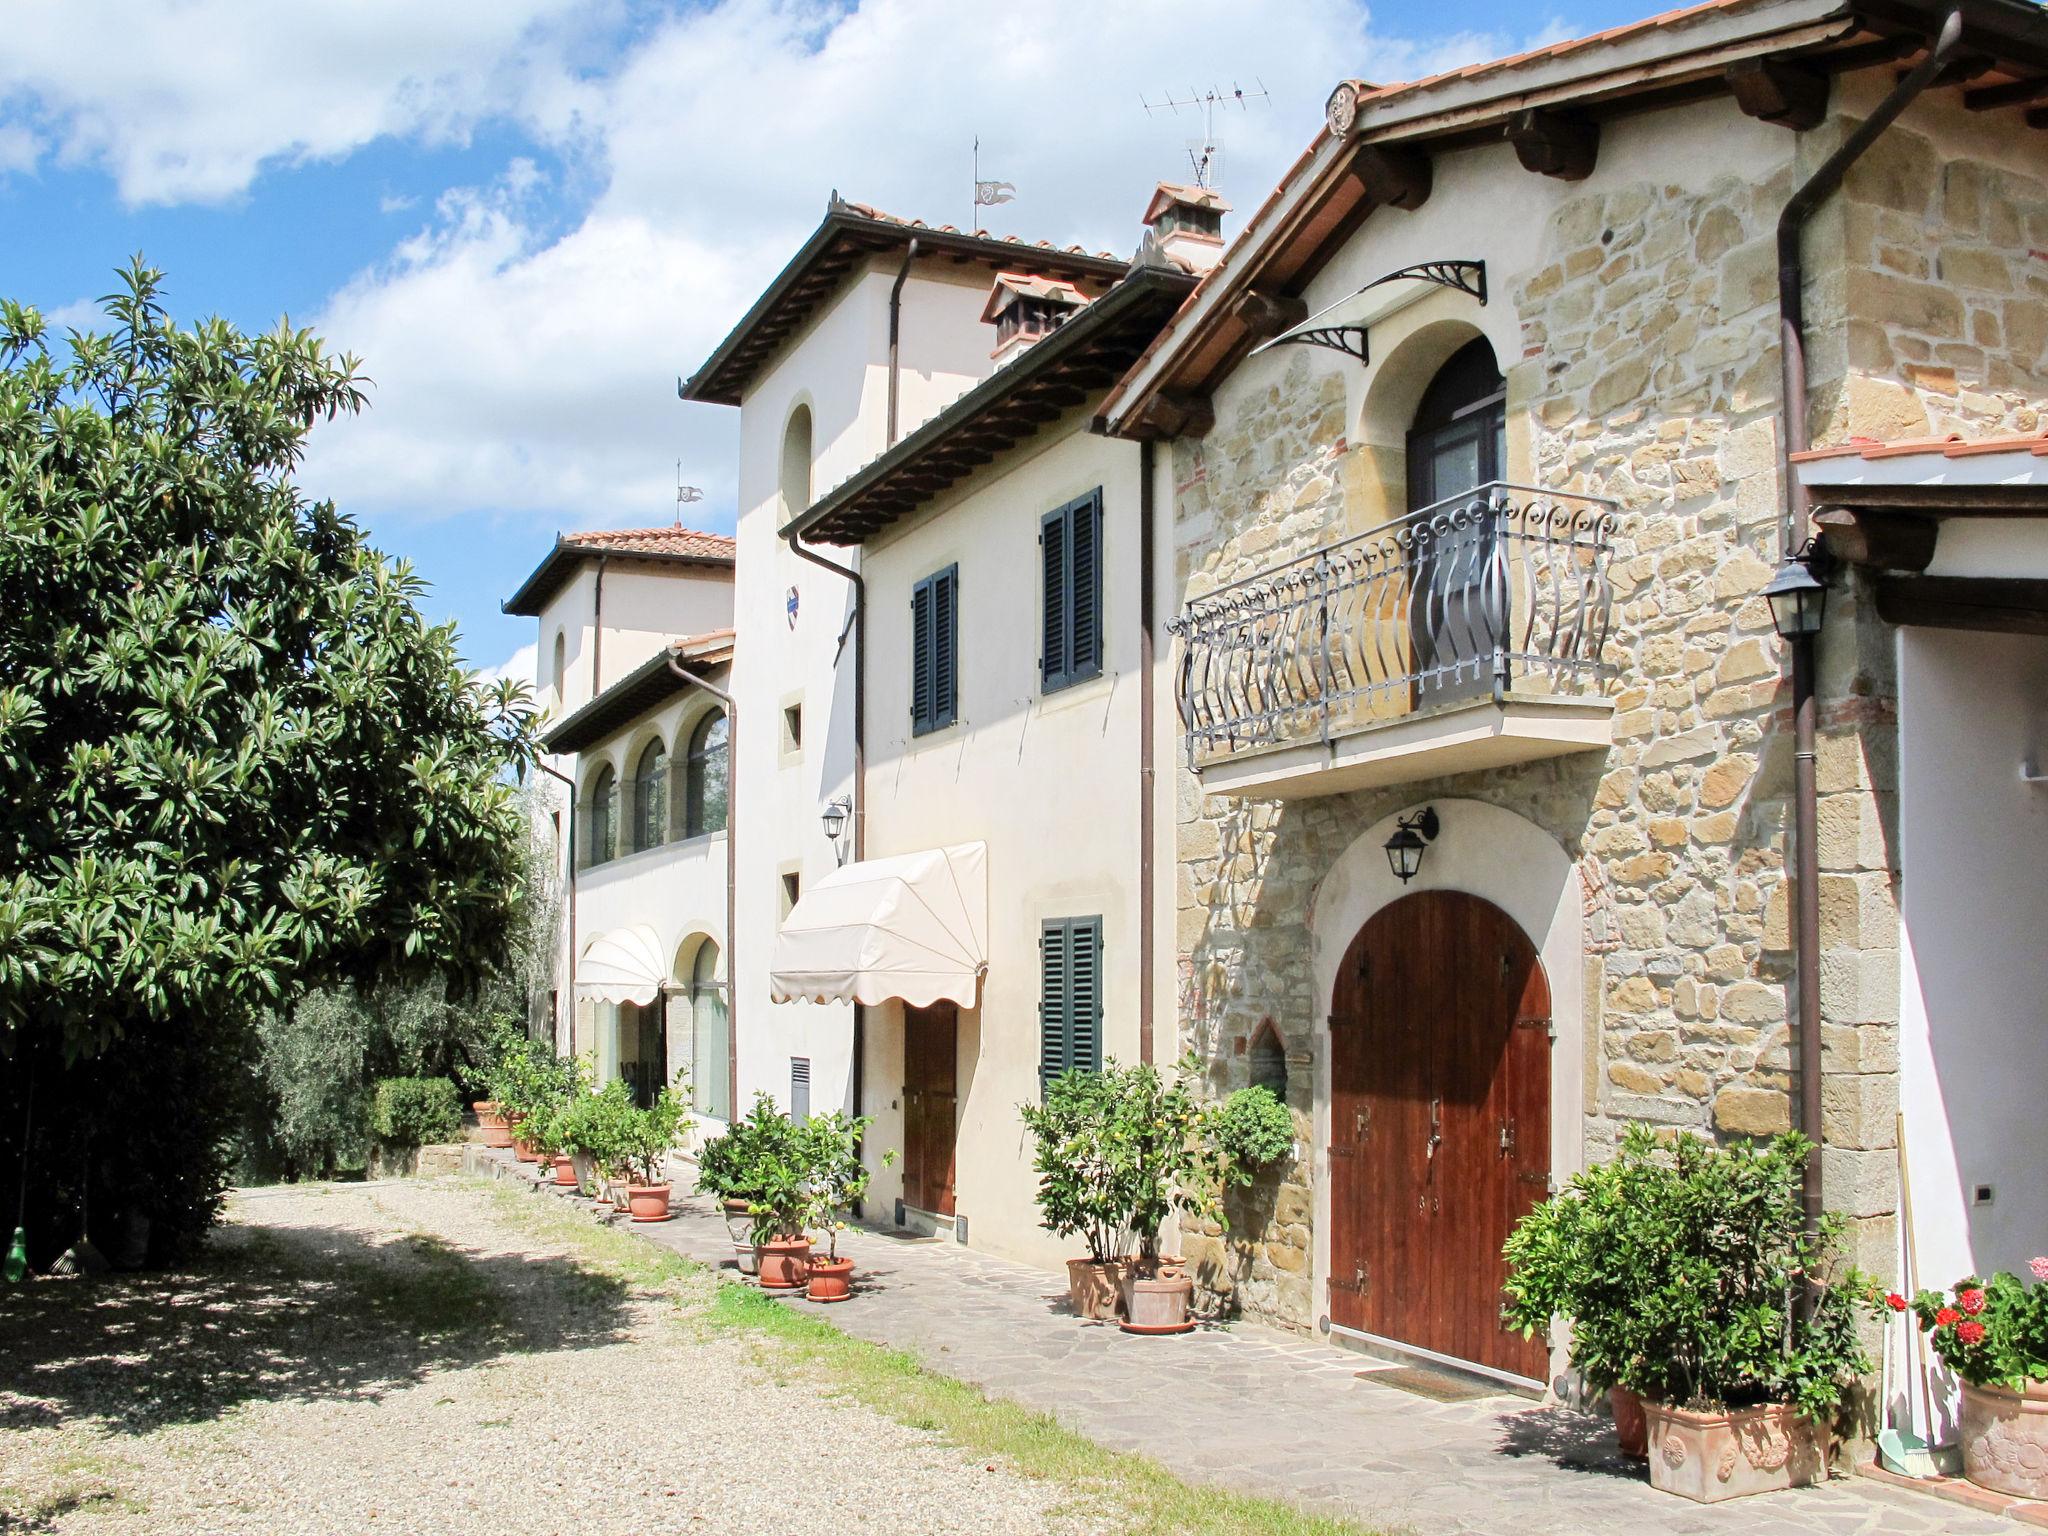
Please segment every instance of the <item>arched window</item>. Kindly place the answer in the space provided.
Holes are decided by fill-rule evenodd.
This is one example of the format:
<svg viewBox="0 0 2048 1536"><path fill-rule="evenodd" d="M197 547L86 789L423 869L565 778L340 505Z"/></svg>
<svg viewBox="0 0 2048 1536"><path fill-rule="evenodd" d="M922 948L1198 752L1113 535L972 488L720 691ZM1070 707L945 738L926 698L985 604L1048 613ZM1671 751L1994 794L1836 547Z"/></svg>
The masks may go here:
<svg viewBox="0 0 2048 1536"><path fill-rule="evenodd" d="M1285 1049L1271 1021L1263 1020L1254 1035L1248 1052L1249 1086L1268 1088L1282 1104L1287 1103L1288 1073Z"/></svg>
<svg viewBox="0 0 2048 1536"><path fill-rule="evenodd" d="M1454 354L1438 372L1422 398L1408 436L1408 507L1414 511L1505 477L1505 384L1487 340L1477 337Z"/></svg>
<svg viewBox="0 0 2048 1536"><path fill-rule="evenodd" d="M667 770L667 754L664 744L658 739L648 744L640 756L633 779L634 836L633 851L642 851L659 846L664 840L666 828L665 785Z"/></svg>
<svg viewBox="0 0 2048 1536"><path fill-rule="evenodd" d="M780 460L779 486L782 502L782 521L786 522L809 508L812 495L813 458L813 437L812 416L808 405L800 405L792 412L785 428Z"/></svg>
<svg viewBox="0 0 2048 1536"><path fill-rule="evenodd" d="M731 1122L729 1062L730 1030L724 987L718 978L720 948L707 937L698 946L692 962L689 986L692 1028L691 1075L693 1101L697 1112L711 1118Z"/></svg>
<svg viewBox="0 0 2048 1536"><path fill-rule="evenodd" d="M565 634L558 630L553 640L551 682L558 706L565 696L566 668L566 643Z"/></svg>
<svg viewBox="0 0 2048 1536"><path fill-rule="evenodd" d="M728 777L728 723L724 712L713 712L700 721L691 735L686 762L686 835L693 837L724 830L727 823Z"/></svg>
<svg viewBox="0 0 2048 1536"><path fill-rule="evenodd" d="M590 804L590 826L587 863L594 866L617 857L617 825L618 799L616 776L609 765L603 765L593 780Z"/></svg>

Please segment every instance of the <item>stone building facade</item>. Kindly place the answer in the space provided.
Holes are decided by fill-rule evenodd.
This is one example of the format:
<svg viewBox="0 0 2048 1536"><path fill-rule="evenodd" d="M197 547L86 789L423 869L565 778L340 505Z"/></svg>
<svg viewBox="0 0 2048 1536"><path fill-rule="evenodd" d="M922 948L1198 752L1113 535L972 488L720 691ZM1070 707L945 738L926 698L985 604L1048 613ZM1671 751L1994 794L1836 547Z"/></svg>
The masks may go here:
<svg viewBox="0 0 2048 1536"><path fill-rule="evenodd" d="M1761 589L1782 556L1775 222L1787 198L1892 81L1882 69L1841 78L1827 122L1798 136L1747 121L1728 100L1677 108L1603 143L1599 174L1581 184L1545 181L1543 218L1519 229L1489 227L1490 190L1533 180L1507 147L1468 149L1418 212L1375 212L1321 285L1396 264L1371 253L1392 221L1436 221L1443 255L1485 254L1492 288L1483 332L1445 294L1394 325L1369 365L1306 346L1279 347L1240 366L1216 393L1214 429L1174 443L1176 575L1183 604L1390 518L1402 419L1385 417L1380 380L1402 370L1403 333L1430 367L1448 345L1431 328L1490 336L1507 384L1509 480L1613 501L1612 746L1506 767L1285 801L1205 794L1184 756L1178 780L1177 926L1184 1044L1204 1055L1218 1092L1246 1083L1262 1029L1284 1046L1301 1156L1232 1203L1230 1226L1187 1235L1185 1245L1216 1305L1299 1331L1317 1325L1318 1059L1328 1041L1316 956L1316 907L1339 854L1394 813L1434 802L1475 802L1511 811L1555 840L1577 867L1583 916L1576 1028L1580 1159L1601 1160L1630 1121L1730 1138L1786 1130L1794 1118L1786 852L1793 774L1786 663ZM1881 140L1806 234L1813 440L2041 431L2048 406L2048 180L2026 150L1949 99L1929 99ZM1882 1276L1894 1271L1900 974L1896 672L1892 636L1853 581L1832 593L1820 654L1819 828L1826 1199L1852 1218L1856 1259Z"/></svg>

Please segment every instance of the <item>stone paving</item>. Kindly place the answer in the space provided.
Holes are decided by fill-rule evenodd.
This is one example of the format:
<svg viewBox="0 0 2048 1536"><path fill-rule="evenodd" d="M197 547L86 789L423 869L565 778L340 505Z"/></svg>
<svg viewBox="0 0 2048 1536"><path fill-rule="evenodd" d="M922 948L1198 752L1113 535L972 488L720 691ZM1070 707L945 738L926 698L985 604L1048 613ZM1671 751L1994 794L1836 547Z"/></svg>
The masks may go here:
<svg viewBox="0 0 2048 1536"><path fill-rule="evenodd" d="M2017 1536L2033 1527L1857 1477L1837 1478L1820 1487L1703 1506L1650 1490L1640 1467L1621 1458L1607 1420L1504 1395L1443 1404L1374 1381L1379 1361L1243 1322L1166 1339L1130 1336L1111 1325L1078 1322L1066 1308L1064 1278L946 1243L860 1230L842 1236L841 1251L858 1260L856 1297L829 1310L830 1321L850 1334L917 1355L936 1370L1055 1417L1100 1444L1150 1456L1186 1479L1277 1497L1420 1536L1690 1536L1739 1531L1751 1536ZM722 1220L708 1200L678 1198L673 1221L635 1227L641 1236L695 1260L729 1267L734 1255ZM534 1177L508 1155L471 1147L468 1166L504 1177Z"/></svg>

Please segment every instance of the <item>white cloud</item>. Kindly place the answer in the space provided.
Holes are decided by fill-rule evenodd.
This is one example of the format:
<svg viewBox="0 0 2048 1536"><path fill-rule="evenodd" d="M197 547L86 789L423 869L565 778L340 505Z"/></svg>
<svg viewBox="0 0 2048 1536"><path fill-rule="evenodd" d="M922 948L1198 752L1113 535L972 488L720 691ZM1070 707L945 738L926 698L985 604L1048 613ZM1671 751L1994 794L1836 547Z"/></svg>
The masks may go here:
<svg viewBox="0 0 2048 1536"><path fill-rule="evenodd" d="M537 643L528 643L515 650L507 659L495 666L478 669L473 675L478 682L489 686L502 678L526 683L530 686L536 686L538 651Z"/></svg>
<svg viewBox="0 0 2048 1536"><path fill-rule="evenodd" d="M0 133L0 168L29 169L37 146L64 164L104 166L129 204L224 200L242 193L266 164L342 156L386 134L459 142L486 117L567 108L563 76L573 52L565 27L572 18L579 34L606 32L614 8L568 0L349 0L345 3L279 5L272 0L15 0L7 9L5 46L0 48L0 117L17 119Z"/></svg>
<svg viewBox="0 0 2048 1536"><path fill-rule="evenodd" d="M548 234L518 168L499 186L444 197L435 224L339 294L317 323L332 344L361 354L377 385L368 416L317 433L310 475L347 505L388 515L436 515L480 508L526 510L542 526L666 521L675 459L708 493L706 523L729 518L736 426L731 413L675 401L674 380L696 366L815 224L831 191L938 223L967 219L972 139L980 135L982 172L1016 182L1019 197L988 219L997 230L1126 252L1138 243L1138 216L1154 180L1187 175L1186 141L1201 132L1197 116L1147 116L1140 103L1172 82L1265 84L1270 101L1219 114L1227 190L1245 217L1315 133L1328 89L1345 74L1391 81L1510 51L1529 40L1465 32L1426 39L1383 38L1351 0L1297 0L1257 7L1212 0L1145 0L1116 7L1052 0L1010 14L941 0L871 0L854 11L732 0L652 27L604 77L546 76L555 95L532 119L558 123L603 186L575 227Z"/></svg>

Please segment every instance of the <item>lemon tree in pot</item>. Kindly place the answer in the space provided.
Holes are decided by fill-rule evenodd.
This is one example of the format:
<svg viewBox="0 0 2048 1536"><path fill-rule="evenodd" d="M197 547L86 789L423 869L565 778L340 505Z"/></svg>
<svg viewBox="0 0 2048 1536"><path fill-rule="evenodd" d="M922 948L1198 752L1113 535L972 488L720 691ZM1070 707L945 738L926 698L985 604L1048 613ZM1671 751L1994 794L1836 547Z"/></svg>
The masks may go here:
<svg viewBox="0 0 2048 1536"><path fill-rule="evenodd" d="M783 1118L781 1134L760 1148L755 1180L757 1191L749 1206L759 1283L764 1290L794 1290L806 1286L811 1244L805 1224L810 1211L810 1154L808 1130Z"/></svg>
<svg viewBox="0 0 2048 1536"><path fill-rule="evenodd" d="M696 1191L719 1201L740 1271L749 1275L757 1272L751 1207L762 1193L759 1172L765 1152L786 1134L787 1122L768 1093L758 1091L749 1115L732 1123L726 1132L703 1143L698 1150Z"/></svg>
<svg viewBox="0 0 2048 1536"><path fill-rule="evenodd" d="M687 1109L687 1074L679 1071L675 1085L663 1087L649 1108L637 1109L628 1104L625 1114L620 1117L619 1150L628 1175L627 1193L630 1218L638 1223L670 1220L671 1183L668 1172L668 1158L693 1123Z"/></svg>
<svg viewBox="0 0 2048 1536"><path fill-rule="evenodd" d="M1686 1132L1666 1141L1640 1124L1626 1131L1617 1157L1582 1174L1521 1222L1508 1242L1507 1319L1530 1335L1548 1329L1555 1315L1571 1321L1571 1361L1591 1387L1624 1387L1643 1402L1651 1485L1704 1502L1809 1483L1825 1478L1832 1422L1848 1384L1871 1367L1858 1338L1858 1320L1875 1296L1871 1280L1840 1260L1841 1219L1826 1218L1816 1240L1806 1233L1800 1188L1809 1141L1796 1134L1720 1148Z"/></svg>
<svg viewBox="0 0 2048 1536"><path fill-rule="evenodd" d="M1088 1255L1067 1260L1070 1304L1078 1317L1113 1321L1121 1304L1121 1285L1130 1255L1132 1204L1122 1171L1129 1163L1111 1154L1110 1129L1121 1093L1113 1065L1103 1073L1068 1071L1046 1084L1042 1103L1020 1105L1020 1114L1033 1138L1041 1225L1062 1238L1081 1238Z"/></svg>
<svg viewBox="0 0 2048 1536"><path fill-rule="evenodd" d="M2027 1499L2048 1499L2048 1283L2048 1257L2035 1257L2028 1266L2034 1283L2011 1273L1964 1277L1947 1293L1923 1290L1909 1303L1938 1358L1961 1379L1960 1435L1965 1476L1981 1487ZM1888 1298L1896 1309L1908 1305L1902 1297Z"/></svg>
<svg viewBox="0 0 2048 1536"><path fill-rule="evenodd" d="M830 1303L850 1297L853 1260L837 1255L837 1239L853 1209L869 1188L870 1174L859 1156L860 1141L872 1123L871 1117L850 1117L836 1111L811 1117L801 1128L808 1146L808 1163L805 1226L813 1241L807 1270L806 1291L809 1300ZM814 1252L820 1236L828 1249L822 1258ZM884 1166L894 1163L894 1149L883 1152Z"/></svg>

